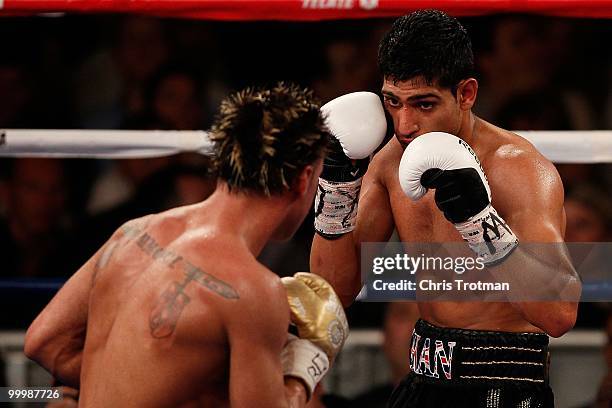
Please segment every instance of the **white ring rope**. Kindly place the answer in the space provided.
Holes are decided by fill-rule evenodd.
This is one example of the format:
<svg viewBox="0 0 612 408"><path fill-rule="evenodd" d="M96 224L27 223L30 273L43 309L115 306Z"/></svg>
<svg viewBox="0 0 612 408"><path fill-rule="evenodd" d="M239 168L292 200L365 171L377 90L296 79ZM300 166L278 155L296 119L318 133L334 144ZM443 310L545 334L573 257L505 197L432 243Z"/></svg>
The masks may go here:
<svg viewBox="0 0 612 408"><path fill-rule="evenodd" d="M147 130L143 131L121 130L94 130L6 129L0 131L0 157L57 157L80 158L145 158L166 156L184 152L196 152L206 155L211 155L213 146L205 131L169 131ZM550 160L557 163L612 163L612 130L601 131L520 131L516 132L531 142Z"/></svg>
<svg viewBox="0 0 612 408"><path fill-rule="evenodd" d="M208 139L206 131L169 131L147 130L143 131L121 130L95 130L8 129L0 131L0 156L11 157L53 157L118 159L123 158L146 158L166 156L184 152L196 152L207 155L212 154L213 143Z"/></svg>
<svg viewBox="0 0 612 408"><path fill-rule="evenodd" d="M550 160L556 163L612 163L612 131L608 130L600 130L598 131L517 131L516 133L524 137L537 147L536 148Z"/></svg>

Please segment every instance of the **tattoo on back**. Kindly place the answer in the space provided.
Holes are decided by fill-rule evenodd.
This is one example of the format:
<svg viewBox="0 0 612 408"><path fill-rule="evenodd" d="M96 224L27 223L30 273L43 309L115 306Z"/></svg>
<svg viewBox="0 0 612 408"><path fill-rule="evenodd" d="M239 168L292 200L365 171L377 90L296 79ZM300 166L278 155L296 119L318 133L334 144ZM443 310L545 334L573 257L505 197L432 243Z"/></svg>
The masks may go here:
<svg viewBox="0 0 612 408"><path fill-rule="evenodd" d="M161 246L154 238L142 229L132 224L124 225L121 229L123 236L117 240L110 243L103 250L95 266L93 279L94 283L98 271L106 266L109 262L117 248L121 243L134 241L139 248L156 262L160 262L170 268L181 268L185 278L180 282L174 281L170 282L158 299L149 317L150 334L155 338L164 338L170 336L174 331L182 312L191 300L184 290L191 282L195 282L217 294L229 300L239 299L238 293L232 286L209 273L194 265L182 256Z"/></svg>
<svg viewBox="0 0 612 408"><path fill-rule="evenodd" d="M128 225L125 225L120 228L120 230L124 235L120 238L105 245L96 263L95 264L92 279L92 286L94 285L100 270L105 268L108 264L118 246L120 242L130 241L138 233L138 229Z"/></svg>
<svg viewBox="0 0 612 408"><path fill-rule="evenodd" d="M96 266L96 271L100 269L103 269L108 263L110 259L118 244L118 243L119 242L116 241L109 243L103 250L97 261Z"/></svg>
<svg viewBox="0 0 612 408"><path fill-rule="evenodd" d="M230 300L239 299L239 295L231 285L204 271L181 256L161 246L147 232L141 232L136 242L140 249L156 261L162 263L171 268L180 268L185 276L182 282L171 281L158 300L150 315L149 322L151 335L156 338L162 338L170 336L174 331L179 318L183 310L190 301L190 297L186 294L185 289L191 282L196 282L223 297Z"/></svg>
<svg viewBox="0 0 612 408"><path fill-rule="evenodd" d="M101 253L101 254L96 263L95 268L97 272L98 269L102 269L107 265L120 242L129 241L136 237L141 230L129 225L125 225L120 228L120 230L123 234L123 236L117 240L108 243L105 246Z"/></svg>

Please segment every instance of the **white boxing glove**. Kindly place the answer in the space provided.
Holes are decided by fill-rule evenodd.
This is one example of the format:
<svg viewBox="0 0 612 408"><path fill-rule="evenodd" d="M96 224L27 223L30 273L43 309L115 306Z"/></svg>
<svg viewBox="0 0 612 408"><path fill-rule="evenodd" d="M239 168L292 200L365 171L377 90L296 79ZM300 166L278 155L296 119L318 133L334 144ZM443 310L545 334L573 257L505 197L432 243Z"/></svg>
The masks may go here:
<svg viewBox="0 0 612 408"><path fill-rule="evenodd" d="M369 157L383 141L386 135L387 125L383 106L378 95L370 92L356 92L341 96L325 104L321 109L326 119L326 124L333 137L329 153L325 159L315 202L315 229L321 236L332 239L353 230L355 226L358 200L362 178L367 169Z"/></svg>
<svg viewBox="0 0 612 408"><path fill-rule="evenodd" d="M472 148L463 140L450 134L441 132L431 132L418 137L408 145L402 157L399 168L399 179L401 187L405 194L413 200L418 200L431 188L435 189L435 203L448 220L452 222L473 251L489 266L500 262L512 252L518 244L518 239L504 220L491 205L491 191L479 160Z"/></svg>
<svg viewBox="0 0 612 408"><path fill-rule="evenodd" d="M379 96L371 92L354 92L335 98L321 107L321 111L326 119L326 125L334 137L339 141L346 156L351 159L364 159L373 153L385 137L387 125L383 107Z"/></svg>

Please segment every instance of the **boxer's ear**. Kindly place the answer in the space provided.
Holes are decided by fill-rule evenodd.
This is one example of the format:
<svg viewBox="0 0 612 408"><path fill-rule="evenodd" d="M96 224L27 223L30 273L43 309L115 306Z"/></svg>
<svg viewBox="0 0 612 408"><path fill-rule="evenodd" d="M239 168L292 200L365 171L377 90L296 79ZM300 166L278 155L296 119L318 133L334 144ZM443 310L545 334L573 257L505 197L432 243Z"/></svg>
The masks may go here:
<svg viewBox="0 0 612 408"><path fill-rule="evenodd" d="M470 78L460 81L457 87L457 100L459 104L460 109L466 111L471 109L475 103L477 95L478 89L478 81L474 78Z"/></svg>
<svg viewBox="0 0 612 408"><path fill-rule="evenodd" d="M302 196L308 192L314 175L314 167L311 165L306 165L300 172L298 176L295 180L292 187L293 192L297 194L298 196Z"/></svg>

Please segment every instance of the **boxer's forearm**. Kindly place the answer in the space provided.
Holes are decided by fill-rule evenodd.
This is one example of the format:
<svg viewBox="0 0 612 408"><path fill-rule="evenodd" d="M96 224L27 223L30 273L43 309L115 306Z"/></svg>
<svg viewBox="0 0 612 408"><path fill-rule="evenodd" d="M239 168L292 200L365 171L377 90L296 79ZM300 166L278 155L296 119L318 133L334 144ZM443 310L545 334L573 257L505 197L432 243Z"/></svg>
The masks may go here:
<svg viewBox="0 0 612 408"><path fill-rule="evenodd" d="M359 292L361 286L361 282L359 270L359 258L354 241L354 232L350 232L337 239L332 240L326 239L316 234L313 241L310 260L310 268L311 272L323 277L330 283L341 300L344 307L346 307L352 303Z"/></svg>
<svg viewBox="0 0 612 408"><path fill-rule="evenodd" d="M372 173L368 168L370 159L385 138L387 131L387 122L383 105L376 94L369 92L354 92L334 99L320 108L331 136L327 152L319 179L315 203L315 216L314 225L317 232L312 247L310 267L312 272L325 278L332 286L345 307L353 302L360 289L359 262L354 244L360 241L354 237L359 212L361 196L371 183ZM385 196L380 195L380 200L387 201Z"/></svg>
<svg viewBox="0 0 612 408"><path fill-rule="evenodd" d="M561 249L561 244L550 244L540 249L537 254L521 245L506 259L500 264L489 269L498 282L508 282L511 288L510 300L515 308L521 313L526 320L540 328L553 337L559 337L572 328L575 323L577 307L581 292L581 282L568 257ZM552 247L559 245L558 250Z"/></svg>
<svg viewBox="0 0 612 408"><path fill-rule="evenodd" d="M523 300L548 300L552 301L563 300L578 300L580 285L578 276L567 255L560 250L562 244L558 243L542 244L531 244L519 244L515 251L499 264L488 268L498 280L515 283L512 292L514 296Z"/></svg>
<svg viewBox="0 0 612 408"><path fill-rule="evenodd" d="M307 402L307 393L305 385L298 379L291 377L285 377L285 394L288 404L288 408L301 408L305 406Z"/></svg>

